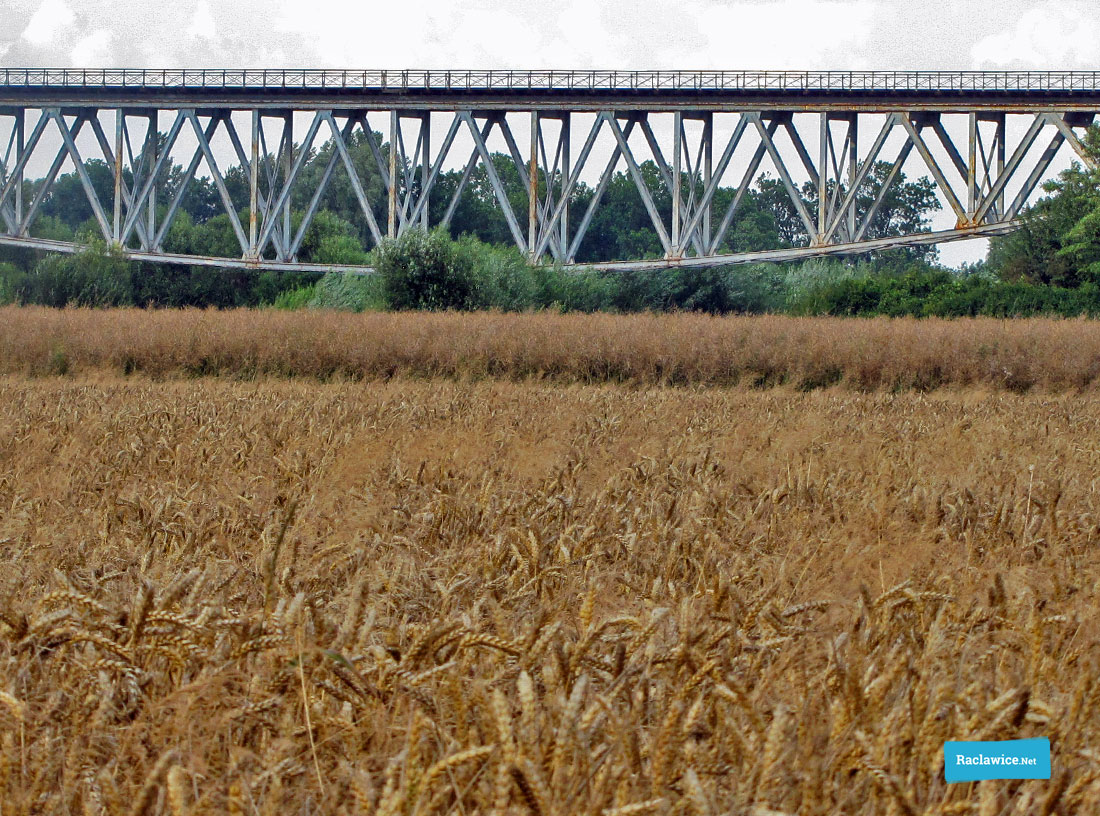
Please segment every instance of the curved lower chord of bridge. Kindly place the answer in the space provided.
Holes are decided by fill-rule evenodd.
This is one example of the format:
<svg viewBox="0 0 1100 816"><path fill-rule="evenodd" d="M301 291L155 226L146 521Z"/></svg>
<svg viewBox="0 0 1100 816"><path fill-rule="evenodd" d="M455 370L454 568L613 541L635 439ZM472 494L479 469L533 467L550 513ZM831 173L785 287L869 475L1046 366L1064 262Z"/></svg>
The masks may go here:
<svg viewBox="0 0 1100 816"><path fill-rule="evenodd" d="M415 227L449 226L461 196L479 165L516 245L533 261L571 265L614 176L623 170L633 181L664 255L584 265L621 270L787 260L947 241L1009 232L1060 156L1091 162L1082 140L1100 108L1100 72L781 72L118 70L0 69L0 132L7 142L0 161L0 245L73 252L81 246L36 236L35 224L63 168L73 167L102 238L135 260L229 267L322 271L335 267L299 261L303 239L336 175L347 179L372 244ZM166 253L164 243L190 183L201 175L211 179L241 251L233 258ZM731 251L729 235L746 195L763 171L775 176L796 214L803 245L750 252ZM928 176L955 220L954 227L905 235L876 235L874 221L902 174ZM248 202L242 209L226 185L227 156L247 178ZM85 163L98 158L113 170L113 191L97 191ZM523 202L512 195L492 153L503 154L524 189ZM428 206L447 167L462 173L445 192L447 207ZM331 142L321 173L304 174L302 169L325 141ZM348 149L354 137L369 146L371 166L364 170ZM162 179L183 151L183 175L169 188ZM366 175L381 179L384 202L369 200ZM592 191L581 208L574 199L582 179ZM309 203L291 216L292 192ZM35 167L42 168L41 184L25 183Z"/></svg>

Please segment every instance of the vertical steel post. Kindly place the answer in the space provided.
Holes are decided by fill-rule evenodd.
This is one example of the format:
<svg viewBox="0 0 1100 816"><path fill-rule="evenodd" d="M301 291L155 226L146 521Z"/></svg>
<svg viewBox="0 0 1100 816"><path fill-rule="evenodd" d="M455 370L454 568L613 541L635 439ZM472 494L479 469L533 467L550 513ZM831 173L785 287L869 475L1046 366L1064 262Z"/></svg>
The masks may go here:
<svg viewBox="0 0 1100 816"><path fill-rule="evenodd" d="M681 223L680 212L682 197L682 181L683 121L681 112L677 110L674 114L673 131L672 182L671 245L670 257L682 257L681 240Z"/></svg>
<svg viewBox="0 0 1100 816"><path fill-rule="evenodd" d="M535 261L535 252L538 241L538 152L540 132L540 126L539 115L537 111L532 111L530 125L530 151L528 181L529 185L528 194L529 201L528 214L528 255L531 262Z"/></svg>
<svg viewBox="0 0 1100 816"><path fill-rule="evenodd" d="M149 150L147 167L150 174L154 174L159 152L159 110L155 110L150 113L147 134L147 146ZM148 198L147 211L147 236L150 241L157 234L156 227L156 208L157 190L155 174L151 179L151 184ZM156 251L155 246L150 245L145 248Z"/></svg>
<svg viewBox="0 0 1100 816"><path fill-rule="evenodd" d="M967 185L968 183L967 202L967 210L968 222L973 223L977 196L977 152L978 120L977 113L973 111L969 115Z"/></svg>
<svg viewBox="0 0 1100 816"><path fill-rule="evenodd" d="M859 113L852 113L849 120L849 139L848 178L849 190L854 190L859 182L858 151L858 133ZM856 226L856 197L852 196L847 213L848 241L855 234ZM868 161L872 161L869 156Z"/></svg>
<svg viewBox="0 0 1100 816"><path fill-rule="evenodd" d="M283 184L288 186L291 182L294 149L293 132L293 111L285 116L283 151ZM281 254L284 260L290 260L289 255L291 244L291 197L288 190L288 194L284 196L284 203L282 217L283 226L282 231L282 239L283 249Z"/></svg>
<svg viewBox="0 0 1100 816"><path fill-rule="evenodd" d="M998 113L996 121L996 130L995 134L997 179L1000 179L1004 172L1005 168L1006 144L1006 114ZM1005 200L1002 185L1001 192L998 196L994 207L997 219L1003 216L1005 211Z"/></svg>
<svg viewBox="0 0 1100 816"><path fill-rule="evenodd" d="M430 227L428 202L431 158L430 146L431 116L430 112L423 112L421 124L422 138L421 181L420 196L423 200L421 211L421 228L426 232Z"/></svg>
<svg viewBox="0 0 1100 816"><path fill-rule="evenodd" d="M251 148L249 218L249 257L256 258L259 254L257 244L258 212L259 157L260 143L260 112L257 107L251 111Z"/></svg>
<svg viewBox="0 0 1100 816"><path fill-rule="evenodd" d="M399 119L397 109L390 110L389 168L388 219L387 234L390 239L395 238L397 234L397 154Z"/></svg>
<svg viewBox="0 0 1100 816"><path fill-rule="evenodd" d="M704 116L702 137L704 142L703 149L704 153L703 160L703 187L704 193L709 190L712 182L713 168L713 112L706 112ZM704 210L702 218L703 244L704 248L709 247L711 242L711 216L712 212L711 199L707 198L704 203Z"/></svg>
<svg viewBox="0 0 1100 816"><path fill-rule="evenodd" d="M124 111L119 107L115 113L114 179L112 226L112 239L115 245L121 244L122 200L122 184L123 152L124 148L123 139Z"/></svg>
<svg viewBox="0 0 1100 816"><path fill-rule="evenodd" d="M813 243L818 244L822 243L827 229L828 204L827 197L827 188L829 153L829 114L823 111L820 115L819 146L819 162L817 170L818 203L817 236Z"/></svg>
<svg viewBox="0 0 1100 816"><path fill-rule="evenodd" d="M25 109L21 108L17 111L15 120L16 136L16 165L18 169L16 174L14 194L15 200L15 220L17 225L22 223L23 217L23 156L25 144L24 139L25 129Z"/></svg>
<svg viewBox="0 0 1100 816"><path fill-rule="evenodd" d="M568 180L571 174L570 149L571 114L567 112L563 112L561 120L561 194L562 198L559 228L559 257L563 262L567 260L566 255L568 251L568 239L569 205L568 200L571 194L568 188Z"/></svg>

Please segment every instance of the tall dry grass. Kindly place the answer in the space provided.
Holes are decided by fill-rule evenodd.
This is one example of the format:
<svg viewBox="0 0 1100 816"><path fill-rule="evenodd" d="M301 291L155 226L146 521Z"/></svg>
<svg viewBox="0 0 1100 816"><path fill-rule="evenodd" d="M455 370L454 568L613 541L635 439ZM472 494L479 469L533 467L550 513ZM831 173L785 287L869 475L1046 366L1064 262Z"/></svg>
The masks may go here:
<svg viewBox="0 0 1100 816"><path fill-rule="evenodd" d="M1100 323L1083 319L955 320L799 318L775 316L718 318L701 315L414 314L248 311L61 310L0 307L0 373L142 372L152 376L187 374L264 375L377 379L395 376L512 379L548 378L563 382L631 382L647 384L758 385L786 384L807 389L838 383L865 390L897 390L976 385L1020 391L1093 388L1100 377Z"/></svg>
<svg viewBox="0 0 1100 816"><path fill-rule="evenodd" d="M343 383L122 380L0 380L0 798L4 813L738 814L1083 814L1100 809L1100 643L1097 639L1100 399L981 391L936 394L659 389L444 382ZM946 786L942 766L943 740L1050 736L1056 772L1054 780Z"/></svg>

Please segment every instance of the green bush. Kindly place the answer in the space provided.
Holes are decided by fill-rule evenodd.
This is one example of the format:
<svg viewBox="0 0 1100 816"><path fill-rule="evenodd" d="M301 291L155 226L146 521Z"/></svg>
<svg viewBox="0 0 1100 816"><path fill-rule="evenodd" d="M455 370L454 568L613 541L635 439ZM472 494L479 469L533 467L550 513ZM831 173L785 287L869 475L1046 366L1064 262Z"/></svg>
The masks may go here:
<svg viewBox="0 0 1100 816"><path fill-rule="evenodd" d="M862 315L961 317L971 316L1020 317L1043 315L1071 316L1100 314L1100 287L1089 283L1073 288L1016 281L1002 281L985 274L960 275L944 269L915 267L902 274L855 274L801 290L787 302L789 311L799 314L854 316Z"/></svg>
<svg viewBox="0 0 1100 816"><path fill-rule="evenodd" d="M532 269L537 290L536 305L541 308L548 308L563 312L583 312L610 311L614 309L616 282L614 277L591 270L567 271L558 266L542 266Z"/></svg>
<svg viewBox="0 0 1100 816"><path fill-rule="evenodd" d="M463 265L468 265L473 272L474 284L471 306L475 308L493 308L505 311L522 311L534 308L538 301L538 286L534 271L524 256L513 246L499 246L485 243L472 236L465 235L456 242L456 249Z"/></svg>
<svg viewBox="0 0 1100 816"><path fill-rule="evenodd" d="M39 261L31 272L22 277L14 293L14 299L21 303L46 305L55 307L74 306L89 306L104 307L130 305L134 303L130 263L116 250L108 251L101 241L86 250L72 255L50 254Z"/></svg>
<svg viewBox="0 0 1100 816"><path fill-rule="evenodd" d="M380 276L387 305L396 310L419 309L439 310L446 309L469 309L475 304L476 278L470 257L460 252L447 233L439 228L429 233L419 230L410 230L395 239L385 239L374 251L375 268Z"/></svg>
<svg viewBox="0 0 1100 816"><path fill-rule="evenodd" d="M307 308L315 296L316 290L316 285L310 285L284 291L279 293L271 304L272 308L283 310L297 310Z"/></svg>
<svg viewBox="0 0 1100 816"><path fill-rule="evenodd" d="M679 269L661 273L669 277L669 305L675 308L693 311L703 311L713 314L744 313L763 313L778 310L782 304L784 290L782 276L776 266L763 264L691 269Z"/></svg>
<svg viewBox="0 0 1100 816"><path fill-rule="evenodd" d="M364 265L368 263L369 257L361 243L354 225L328 210L322 210L316 213L304 235L298 255L301 260L316 263L340 265ZM296 213L294 217L296 231L302 218L301 214Z"/></svg>
<svg viewBox="0 0 1100 816"><path fill-rule="evenodd" d="M303 289L311 289L321 276L314 272L291 273L279 271L268 270L263 272L249 273L255 275L250 287L250 293L251 305L266 305L273 304L284 293L291 293Z"/></svg>
<svg viewBox="0 0 1100 816"><path fill-rule="evenodd" d="M15 265L10 263L0 263L0 305L6 305L20 302L20 293L22 289L26 273Z"/></svg>
<svg viewBox="0 0 1100 816"><path fill-rule="evenodd" d="M386 305L385 295L382 289L382 282L377 275L332 272L323 276L312 288L313 294L306 305L313 308L341 310L358 312L383 310Z"/></svg>

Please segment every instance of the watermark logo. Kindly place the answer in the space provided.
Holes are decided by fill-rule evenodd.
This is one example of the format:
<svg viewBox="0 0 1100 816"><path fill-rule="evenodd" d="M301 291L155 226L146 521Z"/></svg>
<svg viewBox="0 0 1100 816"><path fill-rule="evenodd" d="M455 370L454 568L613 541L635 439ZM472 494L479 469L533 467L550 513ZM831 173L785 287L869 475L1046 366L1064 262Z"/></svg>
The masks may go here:
<svg viewBox="0 0 1100 816"><path fill-rule="evenodd" d="M1030 779L1049 779L1051 775L1050 742L1048 738L1036 738L1002 741L947 741L944 747L944 758L946 782L951 783L985 780Z"/></svg>

